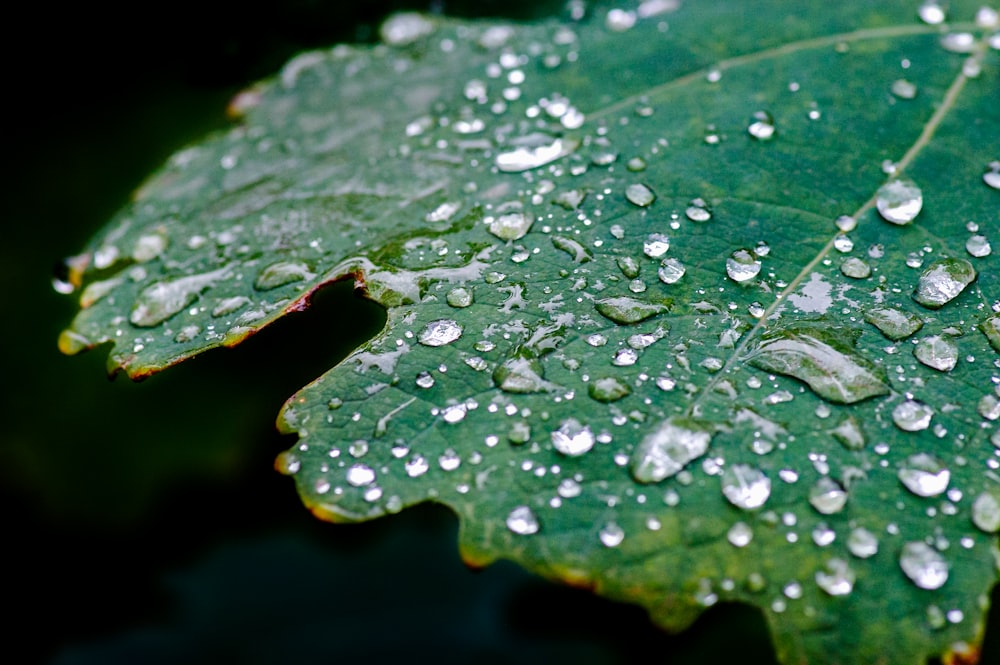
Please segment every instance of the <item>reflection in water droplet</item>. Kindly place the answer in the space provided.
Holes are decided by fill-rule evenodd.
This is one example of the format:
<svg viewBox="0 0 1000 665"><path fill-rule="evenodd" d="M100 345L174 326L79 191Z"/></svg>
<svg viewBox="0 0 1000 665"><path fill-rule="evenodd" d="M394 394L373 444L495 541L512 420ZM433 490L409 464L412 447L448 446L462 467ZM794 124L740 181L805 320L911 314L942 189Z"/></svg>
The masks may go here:
<svg viewBox="0 0 1000 665"><path fill-rule="evenodd" d="M976 498L973 504L971 517L974 525L981 530L987 533L995 533L1000 531L1000 495L994 490L992 491L984 491Z"/></svg>
<svg viewBox="0 0 1000 665"><path fill-rule="evenodd" d="M839 558L832 558L826 564L825 569L816 572L815 579L819 587L828 594L832 596L843 596L851 593L856 579L856 575L847 562Z"/></svg>
<svg viewBox="0 0 1000 665"><path fill-rule="evenodd" d="M949 574L947 563L941 554L923 542L913 541L905 544L901 550L899 562L904 573L919 588L930 590L938 589L946 583Z"/></svg>
<svg viewBox="0 0 1000 665"><path fill-rule="evenodd" d="M537 517L531 509L527 506L522 505L515 508L509 513L506 519L506 524L509 530L514 533L520 535L529 535L537 533L540 527Z"/></svg>
<svg viewBox="0 0 1000 665"><path fill-rule="evenodd" d="M626 190L626 198L632 203L637 206L646 207L650 205L654 202L656 197L652 190L647 185L640 183L629 184Z"/></svg>
<svg viewBox="0 0 1000 665"><path fill-rule="evenodd" d="M631 458L630 469L634 480L643 483L654 483L677 474L690 462L706 454L712 434L696 423L688 420L673 418L662 422L657 429L648 434L636 448Z"/></svg>
<svg viewBox="0 0 1000 665"><path fill-rule="evenodd" d="M452 342L460 338L462 334L462 328L456 321L447 319L440 319L428 323L419 336L418 341L425 346L436 347L443 346Z"/></svg>
<svg viewBox="0 0 1000 665"><path fill-rule="evenodd" d="M677 282L684 276L686 269L684 265L676 258L667 258L662 261L657 273L661 282L668 284L673 284Z"/></svg>
<svg viewBox="0 0 1000 665"><path fill-rule="evenodd" d="M921 212L923 202L922 193L916 183L907 178L897 178L888 182L878 189L876 196L876 206L880 214L885 220L898 225L907 225Z"/></svg>
<svg viewBox="0 0 1000 665"><path fill-rule="evenodd" d="M920 304L931 309L937 309L943 306L960 295L964 289L976 279L977 274L971 263L965 259L957 258L946 258L933 262L921 275L913 295L913 299Z"/></svg>
<svg viewBox="0 0 1000 665"><path fill-rule="evenodd" d="M822 476L810 490L809 501L815 510L821 514L828 515L839 513L845 506L849 495L840 484L828 476Z"/></svg>
<svg viewBox="0 0 1000 665"><path fill-rule="evenodd" d="M730 279L737 282L745 282L752 279L758 275L761 269L761 263L752 251L747 249L740 249L733 252L731 256L726 260L726 272Z"/></svg>
<svg viewBox="0 0 1000 665"><path fill-rule="evenodd" d="M863 313L865 320L879 329L884 336L893 341L897 341L907 338L919 330L923 325L922 319L915 314L899 309L888 307L875 307Z"/></svg>
<svg viewBox="0 0 1000 665"><path fill-rule="evenodd" d="M559 453L569 456L577 456L582 455L591 450L595 442L595 438L589 426L584 425L574 418L570 418L563 421L559 428L551 433L551 439L553 446Z"/></svg>
<svg viewBox="0 0 1000 665"><path fill-rule="evenodd" d="M763 334L747 358L751 365L767 371L791 376L804 382L819 396L835 403L850 404L872 397L889 393L889 385L884 370L859 354L844 342L855 342L859 332L853 329L831 328L813 328L803 326L773 329Z"/></svg>
<svg viewBox="0 0 1000 665"><path fill-rule="evenodd" d="M923 364L939 371L945 372L953 370L958 363L959 351L957 345L950 339L942 336L930 336L919 341L913 351L915 357Z"/></svg>
<svg viewBox="0 0 1000 665"><path fill-rule="evenodd" d="M914 494L921 497L930 497L939 495L945 492L950 481L950 472L940 460L926 453L918 453L908 457L898 471L898 478L906 488Z"/></svg>
<svg viewBox="0 0 1000 665"><path fill-rule="evenodd" d="M770 496L771 488L771 480L760 470L745 464L735 464L726 468L721 477L723 495L735 506L745 510L755 509L762 506Z"/></svg>

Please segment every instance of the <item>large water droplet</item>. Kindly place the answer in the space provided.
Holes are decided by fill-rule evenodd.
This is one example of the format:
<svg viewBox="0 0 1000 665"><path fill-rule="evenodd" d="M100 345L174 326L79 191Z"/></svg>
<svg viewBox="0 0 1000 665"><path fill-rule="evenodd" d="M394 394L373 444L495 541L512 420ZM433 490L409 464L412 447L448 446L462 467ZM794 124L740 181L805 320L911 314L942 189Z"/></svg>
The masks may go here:
<svg viewBox="0 0 1000 665"><path fill-rule="evenodd" d="M647 185L640 183L635 183L629 185L626 189L626 198L635 205L641 207L646 207L650 205L654 202L656 197L652 190Z"/></svg>
<svg viewBox="0 0 1000 665"><path fill-rule="evenodd" d="M950 472L940 460L926 453L918 453L908 457L898 472L898 478L906 488L914 494L921 497L930 497L939 495L945 492L950 481Z"/></svg>
<svg viewBox="0 0 1000 665"><path fill-rule="evenodd" d="M509 513L506 519L506 524L509 530L514 533L520 535L529 535L537 533L540 528L539 522L533 511L527 506L522 505L515 508Z"/></svg>
<svg viewBox="0 0 1000 665"><path fill-rule="evenodd" d="M590 428L584 425L574 418L568 418L562 422L559 428L551 433L551 440L554 448L560 453L567 456L578 456L587 453L595 445L595 437Z"/></svg>
<svg viewBox="0 0 1000 665"><path fill-rule="evenodd" d="M634 479L643 483L654 483L677 474L690 462L705 454L711 439L711 433L693 421L677 418L673 418L665 421L655 430L648 434L636 448L631 458L630 469Z"/></svg>
<svg viewBox="0 0 1000 665"><path fill-rule="evenodd" d="M654 233L649 235L643 246L643 253L650 258L660 258L669 250L670 244L669 238L662 234Z"/></svg>
<svg viewBox="0 0 1000 665"><path fill-rule="evenodd" d="M836 403L851 404L874 396L888 394L890 390L884 370L858 354L847 342L853 343L857 338L858 331L851 329L826 328L822 329L802 326L771 330L763 334L748 358L750 364L761 369L794 377L804 382L820 397Z"/></svg>
<svg viewBox="0 0 1000 665"><path fill-rule="evenodd" d="M540 134L536 134L511 142L516 147L512 150L496 154L495 163L500 172L520 172L540 167L572 153L578 148L579 142L573 139L554 138Z"/></svg>
<svg viewBox="0 0 1000 665"><path fill-rule="evenodd" d="M595 307L600 314L612 321L622 324L631 324L638 323L669 310L668 305L646 302L627 297L613 297L595 301Z"/></svg>
<svg viewBox="0 0 1000 665"><path fill-rule="evenodd" d="M811 489L809 495L809 502L817 512L826 515L839 513L844 508L849 495L839 483L828 476L822 476Z"/></svg>
<svg viewBox="0 0 1000 665"><path fill-rule="evenodd" d="M878 307L865 311L864 316L865 320L875 326L887 338L894 341L898 341L907 338L919 330L923 325L922 319L915 314L899 309L887 307Z"/></svg>
<svg viewBox="0 0 1000 665"><path fill-rule="evenodd" d="M923 201L921 189L911 180L907 178L898 178L888 182L878 189L876 196L876 206L881 216L886 220L894 224L903 225L909 224L921 211Z"/></svg>
<svg viewBox="0 0 1000 665"><path fill-rule="evenodd" d="M892 413L893 422L902 430L910 432L914 432L924 430L929 427L933 414L933 410L927 405L916 400L908 399L895 406Z"/></svg>
<svg viewBox="0 0 1000 665"><path fill-rule="evenodd" d="M962 293L964 289L976 279L977 275L975 269L968 260L959 258L946 258L934 262L921 274L917 287L913 294L913 299L920 304L931 309L937 309L948 303Z"/></svg>
<svg viewBox="0 0 1000 665"><path fill-rule="evenodd" d="M662 261L657 274L661 282L668 284L673 284L677 282L684 276L686 269L684 265L676 258L667 258Z"/></svg>
<svg viewBox="0 0 1000 665"><path fill-rule="evenodd" d="M534 222L534 218L519 211L502 214L497 217L492 217L487 219L488 229L491 234L502 240L509 241L518 240L527 234Z"/></svg>
<svg viewBox="0 0 1000 665"><path fill-rule="evenodd" d="M462 328L456 321L448 319L442 319L429 322L419 336L418 341L425 346L436 347L443 346L452 342L460 338L462 334Z"/></svg>
<svg viewBox="0 0 1000 665"><path fill-rule="evenodd" d="M129 320L134 326L149 327L155 326L181 311L197 299L200 293L226 274L226 269L220 269L212 272L184 277L156 283L145 288L138 296L130 314Z"/></svg>
<svg viewBox="0 0 1000 665"><path fill-rule="evenodd" d="M937 589L944 585L948 578L949 572L947 563L941 554L924 542L913 541L905 544L901 550L899 562L904 573L919 588L930 590Z"/></svg>
<svg viewBox="0 0 1000 665"><path fill-rule="evenodd" d="M758 275L761 269L761 263L757 258L753 251L746 249L740 249L733 252L731 256L726 260L726 271L729 278L737 282L745 282L752 279Z"/></svg>
<svg viewBox="0 0 1000 665"><path fill-rule="evenodd" d="M629 395L631 391L628 385L623 383L614 377L607 377L592 380L588 386L588 393L591 398L597 401L608 403L619 400Z"/></svg>
<svg viewBox="0 0 1000 665"><path fill-rule="evenodd" d="M828 594L832 596L843 596L851 593L856 579L856 575L847 562L839 558L833 558L828 561L824 569L816 572L815 579L819 587Z"/></svg>
<svg viewBox="0 0 1000 665"><path fill-rule="evenodd" d="M919 341L913 352L915 357L923 364L939 371L945 372L953 370L958 363L959 351L957 345L950 339L942 336L930 336Z"/></svg>
<svg viewBox="0 0 1000 665"><path fill-rule="evenodd" d="M348 483L355 487L361 487L366 486L374 482L376 476L374 470L370 467L364 464L353 464L347 471L346 478Z"/></svg>
<svg viewBox="0 0 1000 665"><path fill-rule="evenodd" d="M734 506L746 510L756 509L762 506L770 496L771 488L771 480L760 470L745 464L736 464L726 467L721 477L722 493Z"/></svg>

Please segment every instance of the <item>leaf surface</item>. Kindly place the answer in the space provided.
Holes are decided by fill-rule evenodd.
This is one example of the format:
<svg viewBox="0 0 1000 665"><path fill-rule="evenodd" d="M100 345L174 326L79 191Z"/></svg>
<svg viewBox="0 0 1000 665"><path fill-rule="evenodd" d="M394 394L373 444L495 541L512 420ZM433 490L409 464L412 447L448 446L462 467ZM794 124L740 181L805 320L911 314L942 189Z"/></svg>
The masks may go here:
<svg viewBox="0 0 1000 665"><path fill-rule="evenodd" d="M316 515L338 521L368 520L428 500L449 505L460 517L462 554L475 565L506 557L544 575L644 605L665 628L682 629L716 601L743 601L763 608L784 662L919 662L932 653L975 655L996 567L996 533L1000 526L1000 404L1000 264L988 245L1000 228L997 16L962 1L951 4L952 25L921 22L912 3L806 4L790 14L778 4L651 2L527 25L495 25L405 14L383 25L384 45L305 53L233 102L239 125L175 155L82 254L70 260L66 290L79 287L82 309L59 343L69 353L112 341L111 367L140 378L215 346L233 345L308 301L322 285L348 278L389 312L383 332L289 399L278 425L301 438L278 462Z"/></svg>

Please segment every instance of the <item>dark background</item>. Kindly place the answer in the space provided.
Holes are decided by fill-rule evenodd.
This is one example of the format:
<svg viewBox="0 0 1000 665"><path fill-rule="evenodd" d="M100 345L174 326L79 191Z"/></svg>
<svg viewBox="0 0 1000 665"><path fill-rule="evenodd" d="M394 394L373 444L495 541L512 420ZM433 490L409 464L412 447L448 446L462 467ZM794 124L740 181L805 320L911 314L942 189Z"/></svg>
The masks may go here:
<svg viewBox="0 0 1000 665"><path fill-rule="evenodd" d="M653 628L642 610L541 581L507 562L470 573L457 558L455 517L441 508L425 507L364 525L334 526L317 521L299 504L292 482L271 470L274 456L293 442L274 433L273 420L284 399L378 330L385 318L379 308L353 297L347 285L322 292L311 311L279 323L237 349L211 352L140 384L105 380L103 349L69 359L56 351L55 340L74 315L74 300L50 289L53 265L77 251L171 152L226 124L224 109L229 97L303 49L372 40L381 19L392 10L415 9L522 20L561 11L561 0L418 2L232 2L182 0L166 4L34 5L22 21L8 21L3 50L7 125L0 272L5 299L1 334L0 493L3 509L5 572L1 596L15 618L1 627L3 662L106 663L297 663L414 661L623 663L655 660L671 663L774 662L763 619L749 608L718 606L679 638Z"/></svg>

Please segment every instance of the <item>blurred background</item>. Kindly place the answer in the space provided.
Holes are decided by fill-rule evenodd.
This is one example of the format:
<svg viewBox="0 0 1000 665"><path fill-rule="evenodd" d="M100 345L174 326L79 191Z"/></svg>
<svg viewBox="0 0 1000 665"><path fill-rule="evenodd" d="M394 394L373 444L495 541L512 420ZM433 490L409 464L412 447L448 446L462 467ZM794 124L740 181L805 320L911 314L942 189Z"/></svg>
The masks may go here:
<svg viewBox="0 0 1000 665"><path fill-rule="evenodd" d="M4 384L0 425L0 499L4 508L6 570L2 597L15 616L1 627L6 663L296 663L417 661L501 663L629 663L656 657L666 663L770 663L774 658L760 614L742 607L717 606L683 636L668 636L651 625L642 610L544 582L505 562L473 573L460 562L456 548L457 521L444 509L427 506L364 525L335 526L319 522L300 506L292 482L272 471L273 457L293 442L276 434L272 422L284 400L380 328L385 315L341 285L322 292L310 312L289 317L235 350L217 350L139 384L106 380L103 349L69 359L56 351L56 338L75 313L74 298L56 294L50 286L54 264L81 249L149 173L178 148L228 124L223 111L232 95L304 49L372 40L382 19L392 11L414 9L463 16L525 20L562 11L563 0L490 0L327 2L304 0L257 2L179 0L150 6L90 3L22 6L28 17L7 27L23 34L3 43L9 128L4 143L9 165L0 204L5 225L0 248L0 283L8 286L0 343Z"/></svg>

